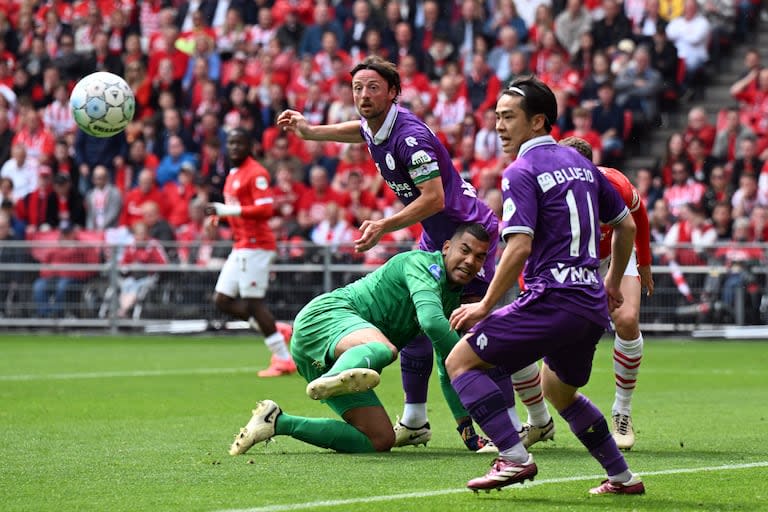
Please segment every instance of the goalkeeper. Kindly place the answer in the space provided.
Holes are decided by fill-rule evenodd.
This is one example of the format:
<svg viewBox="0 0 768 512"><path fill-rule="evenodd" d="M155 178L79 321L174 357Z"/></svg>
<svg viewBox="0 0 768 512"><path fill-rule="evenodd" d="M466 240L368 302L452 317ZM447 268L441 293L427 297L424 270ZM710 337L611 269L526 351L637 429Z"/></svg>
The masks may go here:
<svg viewBox="0 0 768 512"><path fill-rule="evenodd" d="M462 287L471 281L482 268L488 253L490 236L480 224L462 224L443 246L441 252L412 251L398 254L377 270L353 283L315 298L300 311L295 320L291 353L300 373L309 383L306 390L310 398L323 401L345 420L293 416L283 412L273 400L259 401L250 421L236 436L230 450L231 455L243 454L258 442L268 440L276 435L287 435L310 444L340 452L359 453L391 450L395 441L393 426L385 410L372 388L379 384L382 369L393 362L401 348L422 331L429 337L437 353L440 381L454 417L458 419L468 417L448 379L444 367L444 360L460 337L450 327L447 317L459 304Z"/></svg>

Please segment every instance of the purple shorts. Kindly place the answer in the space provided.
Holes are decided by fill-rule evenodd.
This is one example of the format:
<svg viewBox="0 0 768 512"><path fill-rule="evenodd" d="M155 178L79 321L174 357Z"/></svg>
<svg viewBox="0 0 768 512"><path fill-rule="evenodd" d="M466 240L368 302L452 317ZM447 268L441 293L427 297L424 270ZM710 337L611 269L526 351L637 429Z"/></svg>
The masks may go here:
<svg viewBox="0 0 768 512"><path fill-rule="evenodd" d="M598 342L605 330L603 326L558 306L558 292L546 293L536 298L523 296L511 304L497 310L472 328L467 341L481 360L502 368L511 374L542 358L564 383L577 387L583 387L589 380L594 353Z"/></svg>

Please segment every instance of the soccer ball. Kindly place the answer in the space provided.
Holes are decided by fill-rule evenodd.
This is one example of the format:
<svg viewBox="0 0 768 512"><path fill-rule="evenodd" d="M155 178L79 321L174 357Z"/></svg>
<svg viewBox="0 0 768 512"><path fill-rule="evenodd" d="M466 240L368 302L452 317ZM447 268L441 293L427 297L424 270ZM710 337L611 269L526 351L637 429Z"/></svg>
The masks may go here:
<svg viewBox="0 0 768 512"><path fill-rule="evenodd" d="M96 137L104 138L113 136L123 131L134 116L135 108L135 100L133 92L125 80L119 76L108 72L95 72L81 79L74 87L69 100L70 106L75 122L84 132Z"/></svg>

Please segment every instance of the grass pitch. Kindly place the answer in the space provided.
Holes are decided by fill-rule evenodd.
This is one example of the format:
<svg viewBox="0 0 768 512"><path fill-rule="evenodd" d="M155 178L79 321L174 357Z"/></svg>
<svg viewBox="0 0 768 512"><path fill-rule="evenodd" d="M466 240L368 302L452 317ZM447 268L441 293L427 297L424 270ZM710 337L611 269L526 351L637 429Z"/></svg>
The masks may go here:
<svg viewBox="0 0 768 512"><path fill-rule="evenodd" d="M661 511L768 510L768 347L765 343L668 340L648 339L632 413L639 439L627 457L632 469L643 474L647 495L588 497L587 490L602 480L602 470L557 416L556 442L532 447L540 472L533 485L507 487L502 492L474 495L463 487L468 479L485 473L492 458L464 450L434 376L430 393L430 418L434 437L427 448L402 447L386 454L341 455L280 436L269 445L256 445L245 456L231 457L226 453L234 433L250 419L250 410L258 399L271 398L291 414L331 417L331 411L304 396L305 382L299 376L259 380L254 373L269 357L260 340L249 337L140 337L8 335L0 337L1 510L8 511L214 511L363 510L368 511L623 510ZM607 339L599 345L592 380L585 391L607 415L613 398L612 342ZM378 391L392 418L402 410L402 395L398 366L387 367Z"/></svg>

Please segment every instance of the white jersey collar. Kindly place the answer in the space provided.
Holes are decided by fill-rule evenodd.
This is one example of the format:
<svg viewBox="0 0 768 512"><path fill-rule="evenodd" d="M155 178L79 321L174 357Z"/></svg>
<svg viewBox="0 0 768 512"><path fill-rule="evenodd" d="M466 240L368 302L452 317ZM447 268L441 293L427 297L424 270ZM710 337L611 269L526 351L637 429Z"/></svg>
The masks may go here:
<svg viewBox="0 0 768 512"><path fill-rule="evenodd" d="M543 145L553 144L557 144L554 138L550 135L544 135L535 137L527 141L521 145L517 157L520 158L527 152L535 147Z"/></svg>
<svg viewBox="0 0 768 512"><path fill-rule="evenodd" d="M397 104L393 103L382 125L375 135L372 133L367 121L364 120L362 124L363 129L372 139L377 146L387 140L391 134L398 114Z"/></svg>

